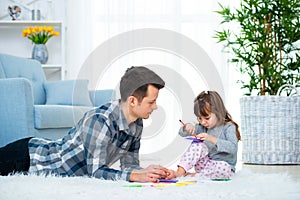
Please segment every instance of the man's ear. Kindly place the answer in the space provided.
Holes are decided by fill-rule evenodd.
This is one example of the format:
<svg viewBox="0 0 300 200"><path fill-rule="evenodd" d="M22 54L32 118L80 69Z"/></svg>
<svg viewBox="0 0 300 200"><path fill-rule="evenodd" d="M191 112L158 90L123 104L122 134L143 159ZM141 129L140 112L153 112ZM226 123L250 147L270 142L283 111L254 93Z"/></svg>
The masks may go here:
<svg viewBox="0 0 300 200"><path fill-rule="evenodd" d="M136 97L132 96L129 96L128 99L128 104L131 106L135 106L136 105L138 101Z"/></svg>

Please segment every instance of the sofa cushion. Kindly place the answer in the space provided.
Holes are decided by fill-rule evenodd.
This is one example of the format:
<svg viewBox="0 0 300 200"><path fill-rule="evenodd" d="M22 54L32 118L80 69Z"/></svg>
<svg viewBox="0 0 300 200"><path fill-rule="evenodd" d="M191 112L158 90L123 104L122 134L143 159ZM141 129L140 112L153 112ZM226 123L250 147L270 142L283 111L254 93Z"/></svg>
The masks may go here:
<svg viewBox="0 0 300 200"><path fill-rule="evenodd" d="M90 99L88 88L88 80L66 80L64 81L56 81L46 82L45 81L44 86L46 93L46 104L49 105L66 105L87 106L92 106L92 103Z"/></svg>
<svg viewBox="0 0 300 200"><path fill-rule="evenodd" d="M0 79L6 78L6 76L4 72L4 68L3 70L1 59L0 61Z"/></svg>
<svg viewBox="0 0 300 200"><path fill-rule="evenodd" d="M19 57L5 54L0 54L1 70L1 77L3 78L17 78L21 77L26 78L31 81L32 87L33 88L34 104L45 104L45 92L43 87L43 83L46 79L45 75L40 63L36 60Z"/></svg>
<svg viewBox="0 0 300 200"><path fill-rule="evenodd" d="M86 112L92 109L93 107L82 106L50 105L35 105L34 107L35 121L35 128L37 129L56 128L60 128L73 127L84 114Z"/></svg>
<svg viewBox="0 0 300 200"><path fill-rule="evenodd" d="M115 91L112 89L103 89L99 90L93 90L89 91L90 95L90 98L92 102L94 107L98 107L114 99L115 99Z"/></svg>

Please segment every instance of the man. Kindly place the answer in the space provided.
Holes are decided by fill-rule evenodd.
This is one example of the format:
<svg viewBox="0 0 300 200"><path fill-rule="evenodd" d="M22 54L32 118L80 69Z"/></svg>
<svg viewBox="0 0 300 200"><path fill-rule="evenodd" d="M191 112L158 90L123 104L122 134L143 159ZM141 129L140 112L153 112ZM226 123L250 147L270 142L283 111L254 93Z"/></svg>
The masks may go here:
<svg viewBox="0 0 300 200"><path fill-rule="evenodd" d="M148 119L153 110L157 109L156 101L158 97L159 90L164 87L165 83L156 73L144 67L130 67L126 72L121 79L120 86L121 99L101 106L86 113L76 126L69 131L68 135L57 141L51 141L39 138L30 138L22 139L7 145L0 149L0 172L3 176L13 172L25 172L41 174L55 174L65 176L81 176L85 175L98 178L110 180L122 180L142 182L153 182L159 179L167 179L174 176L174 171L165 168L159 165L151 165L143 170L139 165L139 152L141 136L143 128L143 123L142 119ZM117 170L110 168L110 166L120 159L121 170Z"/></svg>

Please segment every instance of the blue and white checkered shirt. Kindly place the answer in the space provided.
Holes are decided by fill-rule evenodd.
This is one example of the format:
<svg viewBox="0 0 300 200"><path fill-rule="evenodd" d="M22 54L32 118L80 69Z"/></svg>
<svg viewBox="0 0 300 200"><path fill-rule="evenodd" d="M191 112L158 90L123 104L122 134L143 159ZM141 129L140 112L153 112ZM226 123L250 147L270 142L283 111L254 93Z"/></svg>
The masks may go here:
<svg viewBox="0 0 300 200"><path fill-rule="evenodd" d="M142 119L138 119L133 123L128 126L121 108L120 99L101 106L86 113L83 118L79 121L75 127L70 130L68 135L56 141L52 141L39 138L33 138L29 141L30 165L29 173L46 174L55 174L65 176L88 176L110 180L125 180L129 181L131 171L135 169L142 169L139 165L139 155L140 141L143 128L143 123ZM120 159L121 170L116 170L109 167Z"/></svg>

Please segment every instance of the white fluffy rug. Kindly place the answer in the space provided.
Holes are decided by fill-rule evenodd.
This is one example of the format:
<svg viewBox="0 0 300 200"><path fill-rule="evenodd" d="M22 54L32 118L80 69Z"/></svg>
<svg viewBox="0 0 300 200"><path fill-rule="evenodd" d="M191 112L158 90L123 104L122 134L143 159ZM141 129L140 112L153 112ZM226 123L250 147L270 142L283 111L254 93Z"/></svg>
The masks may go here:
<svg viewBox="0 0 300 200"><path fill-rule="evenodd" d="M21 200L26 199L68 199L72 200L81 199L93 199L102 200L106 199L113 200L133 200L131 199L146 200L171 199L176 200L189 199L187 200L204 199L224 199L229 200L236 199L240 200L247 199L253 199L258 200L266 199L275 200L279 199L300 200L300 183L293 180L286 174L257 174L247 170L241 170L229 181L218 181L198 180L196 184L181 186L167 185L164 187L150 187L147 183L145 187L125 187L136 183L106 181L93 178L74 177L70 178L34 176L35 175L26 176L22 175L6 176L0 176L0 199L10 200L11 199ZM186 178L181 181L193 180L190 178Z"/></svg>

